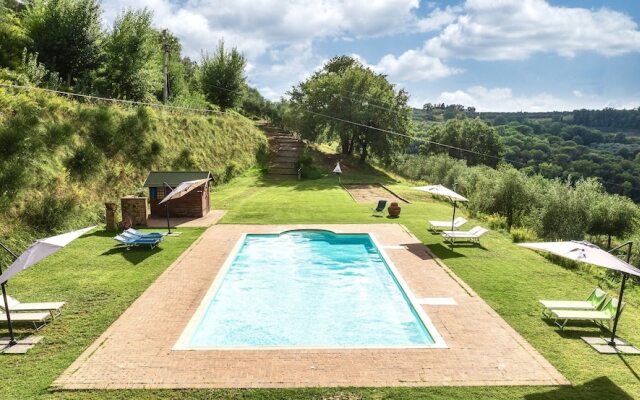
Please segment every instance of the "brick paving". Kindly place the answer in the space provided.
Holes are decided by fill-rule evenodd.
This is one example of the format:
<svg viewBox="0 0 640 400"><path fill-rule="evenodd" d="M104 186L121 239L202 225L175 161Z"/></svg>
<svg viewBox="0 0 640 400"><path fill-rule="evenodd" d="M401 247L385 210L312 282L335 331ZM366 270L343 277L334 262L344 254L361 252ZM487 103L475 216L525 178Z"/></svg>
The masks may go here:
<svg viewBox="0 0 640 400"><path fill-rule="evenodd" d="M211 227L130 306L52 385L58 389L164 388L218 388L348 386L552 385L569 384L567 380L484 302L445 268L431 258L419 241L401 225L375 224L371 225L294 225L281 226L255 225L216 225ZM445 306L423 305L424 309L447 344L447 349L296 349L274 350L171 350L206 293L220 268L243 233L275 233L298 228L329 229L338 233L372 233L418 298L451 297L458 304Z"/></svg>

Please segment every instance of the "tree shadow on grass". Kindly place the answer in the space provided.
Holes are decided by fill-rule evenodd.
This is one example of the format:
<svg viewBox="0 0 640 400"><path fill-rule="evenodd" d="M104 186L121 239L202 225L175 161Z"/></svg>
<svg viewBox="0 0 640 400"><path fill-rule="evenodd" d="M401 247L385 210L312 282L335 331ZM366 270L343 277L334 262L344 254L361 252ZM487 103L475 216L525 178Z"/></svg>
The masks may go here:
<svg viewBox="0 0 640 400"><path fill-rule="evenodd" d="M467 257L465 255L460 253L456 252L449 247L441 243L429 244L428 247L438 258L445 260L444 259Z"/></svg>
<svg viewBox="0 0 640 400"><path fill-rule="evenodd" d="M560 399L565 400L604 399L611 400L633 400L633 397L627 393L613 382L607 377L600 377L587 382L581 385L573 386L563 386L547 392L530 394L525 395L523 399L530 400L556 400Z"/></svg>
<svg viewBox="0 0 640 400"><path fill-rule="evenodd" d="M152 250L147 247L133 247L129 250L122 246L118 246L110 249L102 253L101 255L104 256L116 254L120 254L126 261L133 265L137 265L153 255L157 254L163 250L161 247L154 247Z"/></svg>

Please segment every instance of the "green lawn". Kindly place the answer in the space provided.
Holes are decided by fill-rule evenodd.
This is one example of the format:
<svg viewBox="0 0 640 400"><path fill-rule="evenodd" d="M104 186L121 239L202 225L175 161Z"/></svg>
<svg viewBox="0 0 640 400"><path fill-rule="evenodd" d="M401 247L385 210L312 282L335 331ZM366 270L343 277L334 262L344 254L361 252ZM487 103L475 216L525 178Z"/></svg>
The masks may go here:
<svg viewBox="0 0 640 400"><path fill-rule="evenodd" d="M553 264L534 252L514 246L506 235L492 231L483 241L483 247L460 247L452 251L442 243L439 236L427 232L424 225L427 218L443 219L450 216L450 206L413 191L405 184L367 174L345 177L342 182L385 181L392 189L414 202L403 206L401 218L397 220L371 217L370 205L357 204L338 186L335 177L303 182L270 182L253 173L213 190L213 207L229 210L221 223L273 224L278 223L403 223L481 296L573 383L573 387L515 387L340 389L146 391L96 391L47 393L47 387L152 281L201 231L189 230L178 238L169 238L161 250L150 255L137 251L126 253L109 251L112 245L108 235L98 234L80 239L69 247L18 278L11 285L11 292L23 300L49 299L45 294L56 293L54 300L61 298L71 303L65 315L43 331L47 341L25 356L1 357L5 367L1 376L0 398L28 398L39 397L104 399L108 398L235 399L358 399L362 398L419 399L625 399L640 398L640 357L599 355L580 340L579 335L600 331L588 325L572 328L563 333L541 320L537 300L541 298L582 298L600 281L588 272L571 270ZM631 304L624 312L619 332L622 337L640 345L640 310ZM632 293L631 301L639 297L637 293Z"/></svg>

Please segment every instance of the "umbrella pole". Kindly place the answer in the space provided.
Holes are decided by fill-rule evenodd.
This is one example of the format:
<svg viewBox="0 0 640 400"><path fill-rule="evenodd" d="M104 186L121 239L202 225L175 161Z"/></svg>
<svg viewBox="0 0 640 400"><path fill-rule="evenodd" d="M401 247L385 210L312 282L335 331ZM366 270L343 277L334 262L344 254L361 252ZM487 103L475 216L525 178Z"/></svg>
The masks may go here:
<svg viewBox="0 0 640 400"><path fill-rule="evenodd" d="M170 222L169 211L168 204L169 206L169 201L167 201L165 205L166 213L167 224L168 234L171 234L171 229ZM165 181L164 183L164 187L165 197L167 196L167 187L171 188Z"/></svg>
<svg viewBox="0 0 640 400"><path fill-rule="evenodd" d="M455 223L456 207L457 203L454 199L453 204L453 208L452 225L452 231L455 230Z"/></svg>
<svg viewBox="0 0 640 400"><path fill-rule="evenodd" d="M10 314L10 311L8 305L8 301L6 291L6 282L4 282L0 285L1 287L4 303L5 311L7 316L7 320L10 337L9 346L13 346L13 345L17 344L13 330ZM5 246L4 244L0 243L0 247L1 247L9 253L10 253L13 258L17 260L18 256L15 253ZM0 274L2 271L1 266L0 268Z"/></svg>
<svg viewBox="0 0 640 400"><path fill-rule="evenodd" d="M623 297L626 281L628 277L628 274L623 274L623 278L620 291L619 296L616 312L616 316L615 316L611 339L609 345L616 347L615 339L618 321L620 315L620 311L622 304Z"/></svg>
<svg viewBox="0 0 640 400"><path fill-rule="evenodd" d="M10 336L9 346L13 346L13 345L17 344L14 334L10 314L10 310L8 306L8 302L7 297L5 285L6 285L6 282L5 282L1 284L2 292L4 303L5 310L7 318L8 327Z"/></svg>

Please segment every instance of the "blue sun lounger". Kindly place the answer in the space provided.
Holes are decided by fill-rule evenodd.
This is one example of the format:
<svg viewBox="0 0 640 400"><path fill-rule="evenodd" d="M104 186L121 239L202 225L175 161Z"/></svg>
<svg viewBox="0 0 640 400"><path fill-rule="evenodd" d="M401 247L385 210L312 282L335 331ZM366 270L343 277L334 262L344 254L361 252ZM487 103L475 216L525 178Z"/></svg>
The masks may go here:
<svg viewBox="0 0 640 400"><path fill-rule="evenodd" d="M128 234L137 236L143 238L148 238L153 237L153 238L166 236L166 233L154 232L146 233L148 232L142 232L138 230L133 228L129 228L123 232Z"/></svg>
<svg viewBox="0 0 640 400"><path fill-rule="evenodd" d="M127 249L138 246L147 246L152 249L156 246L162 241L162 237L156 237L144 238L131 235L132 236L124 235L118 235L113 238L121 245L124 245Z"/></svg>

